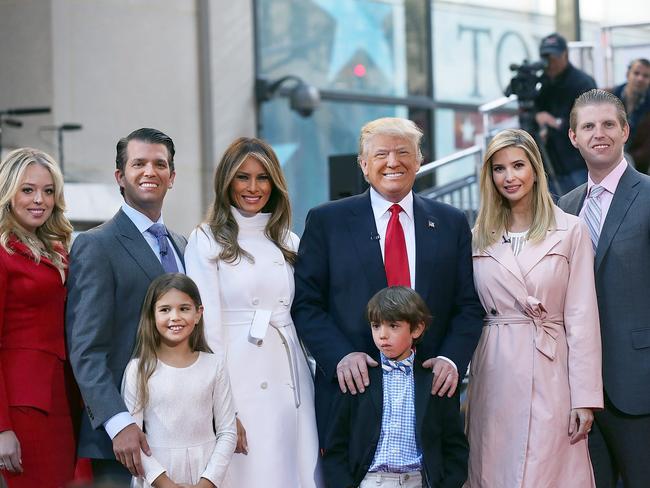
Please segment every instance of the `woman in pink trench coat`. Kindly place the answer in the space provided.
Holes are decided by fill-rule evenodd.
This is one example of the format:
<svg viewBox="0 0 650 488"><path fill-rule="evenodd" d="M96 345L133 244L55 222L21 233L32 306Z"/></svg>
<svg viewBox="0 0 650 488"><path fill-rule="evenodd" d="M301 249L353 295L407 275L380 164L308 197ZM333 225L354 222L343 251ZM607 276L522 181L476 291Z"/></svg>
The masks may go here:
<svg viewBox="0 0 650 488"><path fill-rule="evenodd" d="M476 287L487 314L480 340L471 363L468 397L467 432L470 447L469 476L466 487L477 488L578 488L595 486L586 437L593 421L592 410L602 408L601 347L593 268L593 250L587 227L576 217L566 214L551 202L537 146L528 134L520 130L508 130L497 134L488 147L481 176L481 208L474 232L474 274Z"/></svg>

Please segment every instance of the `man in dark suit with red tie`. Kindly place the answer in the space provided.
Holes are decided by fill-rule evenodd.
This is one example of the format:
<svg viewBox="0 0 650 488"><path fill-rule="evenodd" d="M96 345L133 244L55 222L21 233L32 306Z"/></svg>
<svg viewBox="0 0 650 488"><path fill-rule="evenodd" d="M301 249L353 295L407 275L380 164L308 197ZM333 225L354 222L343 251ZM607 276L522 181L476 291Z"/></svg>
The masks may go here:
<svg viewBox="0 0 650 488"><path fill-rule="evenodd" d="M433 327L416 350L416 361L433 370L432 394L452 396L456 391L480 336L484 312L474 289L471 253L471 235L465 215L453 207L418 196L411 191L422 160L420 145L422 132L412 121L399 118L382 118L368 123L362 128L358 158L360 166L371 188L362 194L325 204L311 210L308 215L295 269L296 289L292 312L298 333L317 363L316 380L316 411L321 444L325 437L329 407L337 387L352 394L362 393L369 384L368 367L377 367L377 355L364 312L369 299L382 288L393 285L411 286L423 297L434 317Z"/></svg>

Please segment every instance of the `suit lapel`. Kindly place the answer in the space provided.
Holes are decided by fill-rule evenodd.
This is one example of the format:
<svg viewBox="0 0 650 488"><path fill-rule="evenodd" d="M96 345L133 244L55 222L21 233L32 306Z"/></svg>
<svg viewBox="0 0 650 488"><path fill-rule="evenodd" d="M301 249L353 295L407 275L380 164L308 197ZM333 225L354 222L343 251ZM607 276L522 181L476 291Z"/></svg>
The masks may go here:
<svg viewBox="0 0 650 488"><path fill-rule="evenodd" d="M381 251L379 240L379 235L376 228L374 216L371 208L369 191L366 191L356 199L352 201L349 215L347 217L347 222L350 235L354 244L361 267L366 275L372 289L378 288L383 288L387 286L387 281Z"/></svg>
<svg viewBox="0 0 650 488"><path fill-rule="evenodd" d="M568 223L565 214L555 207L555 213L556 229L549 229L546 237L541 242L533 243L527 243L517 257L517 260L523 276L525 277L535 265L545 257L562 239L568 227Z"/></svg>
<svg viewBox="0 0 650 488"><path fill-rule="evenodd" d="M433 281L431 275L435 270L434 262L437 255L438 233L441 232L438 219L430 212L425 207L422 197L414 193L413 203L416 256L415 271L415 290L423 297L429 296L429 287Z"/></svg>
<svg viewBox="0 0 650 488"><path fill-rule="evenodd" d="M564 210L568 213L578 216L581 209L584 201L586 197L587 185L586 183L576 189L576 191L566 200L566 204Z"/></svg>
<svg viewBox="0 0 650 488"><path fill-rule="evenodd" d="M148 277L152 280L164 272L162 265L155 255L151 248L137 228L124 212L120 208L114 219L117 228L116 237L133 259L141 268Z"/></svg>
<svg viewBox="0 0 650 488"><path fill-rule="evenodd" d="M481 253L474 252L473 256L485 255L486 254L495 259L499 264L505 268L525 287L525 282L523 277L521 268L516 259L512 251L511 244L506 242L498 241L490 246Z"/></svg>
<svg viewBox="0 0 650 488"><path fill-rule="evenodd" d="M169 234L171 238L171 241L182 264L184 268L185 266L184 257L184 253L186 242L184 238L176 233L169 230Z"/></svg>
<svg viewBox="0 0 650 488"><path fill-rule="evenodd" d="M605 220L599 238L595 261L595 270L597 272L608 250L613 238L626 215L632 203L638 195L638 190L636 187L641 180L635 170L628 166L620 179Z"/></svg>

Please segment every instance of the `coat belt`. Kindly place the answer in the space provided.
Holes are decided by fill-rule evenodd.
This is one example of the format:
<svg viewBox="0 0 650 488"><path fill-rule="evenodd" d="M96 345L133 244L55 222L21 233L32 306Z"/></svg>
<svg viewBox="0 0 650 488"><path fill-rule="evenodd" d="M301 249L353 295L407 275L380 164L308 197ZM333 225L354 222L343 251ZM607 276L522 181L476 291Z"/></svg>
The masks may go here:
<svg viewBox="0 0 650 488"><path fill-rule="evenodd" d="M556 356L557 344L558 328L563 327L563 320L561 316L553 317L532 317L524 315L499 315L491 317L485 317L484 324L489 326L500 325L533 325L535 328L535 335L534 340L536 349L550 360L554 360Z"/></svg>
<svg viewBox="0 0 650 488"><path fill-rule="evenodd" d="M291 334L284 329L293 324L289 309L282 308L274 310L254 309L226 310L222 311L223 326L250 326L248 340L253 344L261 347L269 327L270 326L278 332L284 344L290 369L296 409L300 406L300 387L298 361L299 355L302 349Z"/></svg>

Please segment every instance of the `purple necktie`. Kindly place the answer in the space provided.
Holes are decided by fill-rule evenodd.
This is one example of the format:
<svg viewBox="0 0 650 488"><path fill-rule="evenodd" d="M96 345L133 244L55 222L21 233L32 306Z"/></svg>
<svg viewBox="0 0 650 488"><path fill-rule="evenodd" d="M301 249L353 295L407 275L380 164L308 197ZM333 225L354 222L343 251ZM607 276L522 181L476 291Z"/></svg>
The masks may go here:
<svg viewBox="0 0 650 488"><path fill-rule="evenodd" d="M160 254L160 260L163 268L166 273L173 273L178 272L178 268L173 250L170 248L168 240L168 231L164 224L155 223L146 231L156 237L159 246Z"/></svg>

